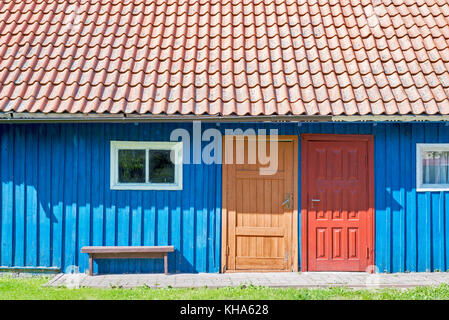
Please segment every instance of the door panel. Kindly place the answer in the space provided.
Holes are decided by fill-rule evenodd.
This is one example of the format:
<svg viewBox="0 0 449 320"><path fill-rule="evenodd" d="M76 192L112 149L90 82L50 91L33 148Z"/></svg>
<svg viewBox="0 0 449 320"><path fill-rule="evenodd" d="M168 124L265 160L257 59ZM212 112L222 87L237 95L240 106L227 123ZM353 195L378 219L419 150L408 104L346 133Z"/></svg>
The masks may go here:
<svg viewBox="0 0 449 320"><path fill-rule="evenodd" d="M245 160L242 164L236 163L236 143L233 143L233 161L229 164L223 163L223 271L256 271L261 270L282 271L294 269L294 257L296 257L296 248L293 248L293 226L295 222L293 215L296 204L293 195L295 191L295 146L294 141L281 139L278 143L278 169L273 175L261 175L259 169L267 166L258 162L249 164L247 153L250 146L247 139L244 139ZM290 205L281 206L288 196L290 200ZM258 144L251 152L257 153ZM226 142L223 155L226 159ZM272 152L267 145L267 153Z"/></svg>
<svg viewBox="0 0 449 320"><path fill-rule="evenodd" d="M373 169L369 160L371 156L372 140L365 136L360 137L320 135L306 135L303 139L303 155L305 159L303 169L303 215L306 253L306 268L310 271L364 271L372 263L373 247L373 228L372 181L371 174Z"/></svg>

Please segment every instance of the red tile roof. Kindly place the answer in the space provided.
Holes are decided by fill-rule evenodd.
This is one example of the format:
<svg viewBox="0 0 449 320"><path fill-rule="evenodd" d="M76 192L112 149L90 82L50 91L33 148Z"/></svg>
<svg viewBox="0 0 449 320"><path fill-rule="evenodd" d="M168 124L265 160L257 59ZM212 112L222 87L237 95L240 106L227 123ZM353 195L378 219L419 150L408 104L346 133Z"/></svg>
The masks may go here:
<svg viewBox="0 0 449 320"><path fill-rule="evenodd" d="M191 114L230 115L281 115L449 114L449 4L446 0L135 0L0 0L0 111L30 112Z"/></svg>

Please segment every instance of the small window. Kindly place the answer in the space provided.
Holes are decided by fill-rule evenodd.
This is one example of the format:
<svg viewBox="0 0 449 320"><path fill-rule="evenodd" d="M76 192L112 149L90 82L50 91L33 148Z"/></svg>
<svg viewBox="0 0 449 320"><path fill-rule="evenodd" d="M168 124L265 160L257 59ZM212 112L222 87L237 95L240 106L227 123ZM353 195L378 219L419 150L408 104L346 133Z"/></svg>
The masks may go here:
<svg viewBox="0 0 449 320"><path fill-rule="evenodd" d="M120 190L182 190L182 142L146 142L124 141L111 141L111 189Z"/></svg>
<svg viewBox="0 0 449 320"><path fill-rule="evenodd" d="M449 191L449 144L417 144L417 191Z"/></svg>

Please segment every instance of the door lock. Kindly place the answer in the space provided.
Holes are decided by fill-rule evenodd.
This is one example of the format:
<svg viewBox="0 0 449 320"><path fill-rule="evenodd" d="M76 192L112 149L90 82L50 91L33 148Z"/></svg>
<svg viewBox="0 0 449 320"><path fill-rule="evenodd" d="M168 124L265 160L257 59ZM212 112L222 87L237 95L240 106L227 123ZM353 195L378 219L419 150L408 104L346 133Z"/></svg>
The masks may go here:
<svg viewBox="0 0 449 320"><path fill-rule="evenodd" d="M290 209L290 194L287 194L286 197L287 197L286 200L280 205L282 206L286 205L286 208L289 209Z"/></svg>

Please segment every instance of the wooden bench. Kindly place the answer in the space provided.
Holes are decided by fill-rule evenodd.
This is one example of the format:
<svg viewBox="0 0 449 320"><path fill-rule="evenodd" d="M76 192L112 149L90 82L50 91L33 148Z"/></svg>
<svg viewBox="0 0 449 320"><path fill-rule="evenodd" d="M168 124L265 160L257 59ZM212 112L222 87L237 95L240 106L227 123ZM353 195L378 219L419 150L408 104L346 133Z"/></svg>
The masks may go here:
<svg viewBox="0 0 449 320"><path fill-rule="evenodd" d="M89 275L93 276L93 259L118 259L151 258L164 258L164 270L165 274L168 274L168 261L167 257L168 253L174 251L174 246L86 246L81 249L82 253L89 253Z"/></svg>

